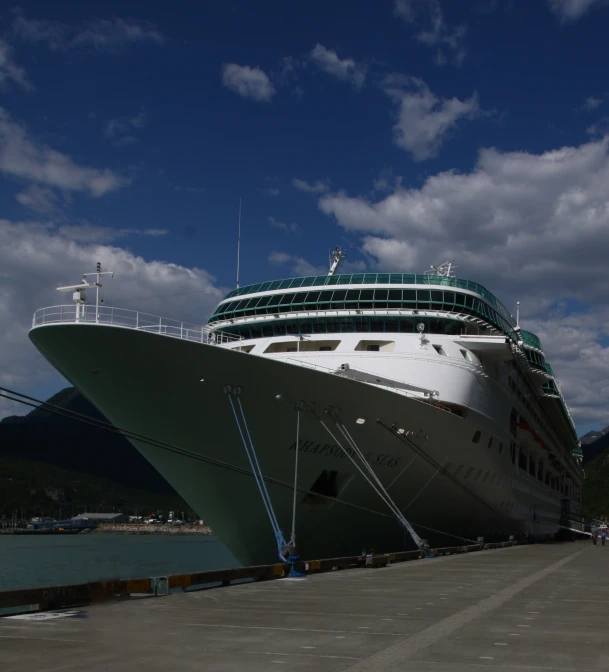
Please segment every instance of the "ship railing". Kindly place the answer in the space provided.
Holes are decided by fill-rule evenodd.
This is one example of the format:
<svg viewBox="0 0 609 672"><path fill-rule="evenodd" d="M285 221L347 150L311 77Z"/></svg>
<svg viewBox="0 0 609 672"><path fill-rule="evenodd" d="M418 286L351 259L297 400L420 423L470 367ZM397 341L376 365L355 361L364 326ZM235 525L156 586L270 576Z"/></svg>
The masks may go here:
<svg viewBox="0 0 609 672"><path fill-rule="evenodd" d="M223 332L212 330L209 326L193 324L159 316L126 309L107 306L83 305L72 305L49 306L35 311L32 323L33 328L51 324L69 323L74 324L94 324L126 328L143 331L200 343L221 345L238 341L243 338Z"/></svg>

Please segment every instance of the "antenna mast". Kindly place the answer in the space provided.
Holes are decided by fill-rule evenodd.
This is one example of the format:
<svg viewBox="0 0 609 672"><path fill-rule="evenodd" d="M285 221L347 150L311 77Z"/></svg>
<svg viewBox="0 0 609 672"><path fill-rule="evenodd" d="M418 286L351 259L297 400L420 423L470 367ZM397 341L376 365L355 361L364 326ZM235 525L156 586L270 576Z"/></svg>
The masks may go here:
<svg viewBox="0 0 609 672"><path fill-rule="evenodd" d="M237 253L237 261L236 284L236 288L240 287L239 281L240 261L240 246L241 224L241 199L240 197L239 202L238 230Z"/></svg>
<svg viewBox="0 0 609 672"><path fill-rule="evenodd" d="M434 275L442 277L454 277L454 270L458 267L454 265L454 261L446 260L437 266L431 266L428 270L423 273L426 275Z"/></svg>
<svg viewBox="0 0 609 672"><path fill-rule="evenodd" d="M94 288L96 291L95 314L95 322L99 322L99 307L103 300L100 303L99 294L99 288L102 286L100 282L100 276L107 275L114 276L114 272L110 271L102 272L101 267L101 263L97 261L95 273L84 273L80 284L76 285L58 287L56 291L63 292L73 292L73 300L76 306L75 318L77 323L83 316L86 322L86 314L84 306L86 302L86 297L82 294L85 290ZM95 276L95 281L90 283L87 279L90 276Z"/></svg>
<svg viewBox="0 0 609 672"><path fill-rule="evenodd" d="M328 276L333 276L335 273L342 259L346 256L346 252L345 252L338 246L336 246L333 252L331 252L329 261L330 267L328 272Z"/></svg>

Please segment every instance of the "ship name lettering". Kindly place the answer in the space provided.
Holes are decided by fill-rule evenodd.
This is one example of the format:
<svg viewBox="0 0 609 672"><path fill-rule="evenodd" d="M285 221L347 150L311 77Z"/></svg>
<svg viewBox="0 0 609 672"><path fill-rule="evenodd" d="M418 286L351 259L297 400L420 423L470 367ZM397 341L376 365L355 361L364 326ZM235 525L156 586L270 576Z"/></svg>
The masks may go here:
<svg viewBox="0 0 609 672"><path fill-rule="evenodd" d="M343 448L335 444L321 443L311 440L299 439L298 444L300 453L309 453L319 455L326 457L333 457L339 459L345 459L347 454L356 460L355 451L349 446ZM396 467L402 458L383 453L377 454L369 451L363 454L368 463L391 468ZM294 441L289 448L291 450L296 450L296 442Z"/></svg>

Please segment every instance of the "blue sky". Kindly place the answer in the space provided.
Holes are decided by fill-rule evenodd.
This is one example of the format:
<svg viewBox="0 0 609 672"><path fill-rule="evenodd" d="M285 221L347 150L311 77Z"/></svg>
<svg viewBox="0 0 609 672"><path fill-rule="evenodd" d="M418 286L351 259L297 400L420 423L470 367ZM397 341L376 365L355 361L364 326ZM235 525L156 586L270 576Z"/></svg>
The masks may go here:
<svg viewBox="0 0 609 672"><path fill-rule="evenodd" d="M238 201L243 200L242 283L324 270L328 248L339 243L349 251L346 267L421 272L446 257L455 258L461 275L485 284L513 311L516 299L522 300L523 324L541 336L581 430L609 423L607 304L609 293L601 282L609 234L609 152L605 135L609 127L609 86L606 75L609 3L602 0L386 0L376 3L249 3L24 2L0 11L0 280L5 299L0 308L4 339L13 349L2 380L42 394L62 384L36 360L24 336L33 309L58 301L52 292L55 282L73 282L99 258L118 267L107 298L128 306L200 323L225 291L234 286ZM26 300L15 288L31 287Z"/></svg>

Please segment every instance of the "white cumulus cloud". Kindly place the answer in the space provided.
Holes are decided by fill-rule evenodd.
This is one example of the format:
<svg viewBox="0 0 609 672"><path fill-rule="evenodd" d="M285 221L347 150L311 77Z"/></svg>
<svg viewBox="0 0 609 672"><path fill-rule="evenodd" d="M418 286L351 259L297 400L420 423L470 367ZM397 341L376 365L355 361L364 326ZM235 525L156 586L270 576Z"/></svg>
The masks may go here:
<svg viewBox="0 0 609 672"><path fill-rule="evenodd" d="M250 99L260 102L266 102L270 101L275 93L275 89L269 78L264 71L257 67L242 66L234 63L225 63L222 69L222 81L224 86L241 96Z"/></svg>
<svg viewBox="0 0 609 672"><path fill-rule="evenodd" d="M396 75L391 75L385 79L384 90L397 106L397 120L393 128L395 144L411 153L414 159L419 161L435 157L449 133L458 127L458 122L474 118L481 113L476 92L467 100L461 100L455 97L442 99L435 95L421 79Z"/></svg>
<svg viewBox="0 0 609 672"><path fill-rule="evenodd" d="M0 90L8 89L9 83L15 84L25 90L30 91L34 88L24 68L17 64L14 57L14 49L4 41L0 39Z"/></svg>
<svg viewBox="0 0 609 672"><path fill-rule="evenodd" d="M130 144L136 141L133 132L141 129L146 125L147 117L147 112L143 106L137 115L129 117L129 116L111 119L106 122L104 129L104 137L116 145L123 145Z"/></svg>
<svg viewBox="0 0 609 672"><path fill-rule="evenodd" d="M329 180L318 180L314 183L310 183L298 178L294 178L292 181L292 185L297 189L304 192L311 193L322 193L328 191L330 187Z"/></svg>
<svg viewBox="0 0 609 672"><path fill-rule="evenodd" d="M118 17L93 20L78 24L69 24L65 22L27 18L21 9L17 8L14 12L12 31L16 38L34 44L44 44L53 51L66 51L71 48L89 48L97 51L118 52L131 45L149 43L161 46L166 42L166 38L152 23L135 19L125 19Z"/></svg>
<svg viewBox="0 0 609 672"><path fill-rule="evenodd" d="M594 5L599 5L605 2L605 0L547 0L549 6L552 11L559 19L563 23L574 22L580 18Z"/></svg>
<svg viewBox="0 0 609 672"><path fill-rule="evenodd" d="M274 217L269 217L268 220L271 227L282 230L288 233L298 236L302 235L302 229L297 223L293 222L288 223L276 220Z"/></svg>
<svg viewBox="0 0 609 672"><path fill-rule="evenodd" d="M417 25L420 29L415 38L418 42L435 49L435 62L439 65L445 65L450 57L457 66L462 64L466 54L464 42L467 27L463 24L452 27L446 23L439 0L395 0L394 13L407 23Z"/></svg>
<svg viewBox="0 0 609 672"><path fill-rule="evenodd" d="M106 305L134 309L156 315L202 324L226 291L215 286L215 279L205 270L159 261L147 261L124 248L104 244L103 237L86 239L83 231L36 222L12 222L0 219L0 337L2 344L0 384L26 393L35 391L37 384L54 385L58 388L66 383L37 352L27 337L34 310L68 301L54 290L58 286L79 282L82 273L93 271L98 260L106 270L115 270L115 279L104 281L102 291ZM24 408L6 400L0 400L0 416L23 413Z"/></svg>
<svg viewBox="0 0 609 672"><path fill-rule="evenodd" d="M289 265L291 273L296 277L312 275L318 275L327 273L328 267L319 265L312 264L305 259L297 255L293 255L280 251L272 251L268 257L269 263L273 265Z"/></svg>
<svg viewBox="0 0 609 672"><path fill-rule="evenodd" d="M129 183L128 179L118 175L109 169L100 169L78 164L68 156L30 137L24 127L14 120L5 109L0 108L0 172L25 180L69 191L84 191L95 197L98 197L122 187Z"/></svg>
<svg viewBox="0 0 609 672"><path fill-rule="evenodd" d="M378 200L363 196L349 196L341 192L321 195L318 205L323 212L334 217L342 228L360 237L362 250L380 271L420 272L446 258L456 260L459 276L478 281L496 294L514 313L516 300L522 301L522 326L541 335L547 355L561 382L578 422L589 422L601 418L609 424L609 347L609 285L598 280L606 275L607 250L609 246L609 138L572 147L564 147L538 154L523 152L504 153L492 148L481 150L476 167L468 174L449 171L433 175L418 189L399 185Z"/></svg>
<svg viewBox="0 0 609 672"><path fill-rule="evenodd" d="M59 199L53 190L48 187L42 187L36 184L32 184L22 191L16 194L15 198L19 203L25 207L41 214L47 215L57 213L59 209L58 204Z"/></svg>
<svg viewBox="0 0 609 672"><path fill-rule="evenodd" d="M323 45L318 43L311 51L309 56L313 63L323 71L337 79L351 83L357 89L361 89L365 81L366 75L366 70L365 66L358 64L351 58L347 58L341 59L336 52L327 48Z"/></svg>
<svg viewBox="0 0 609 672"><path fill-rule="evenodd" d="M590 96L583 102L582 109L585 111L593 111L597 109L602 103L602 99L595 96Z"/></svg>

